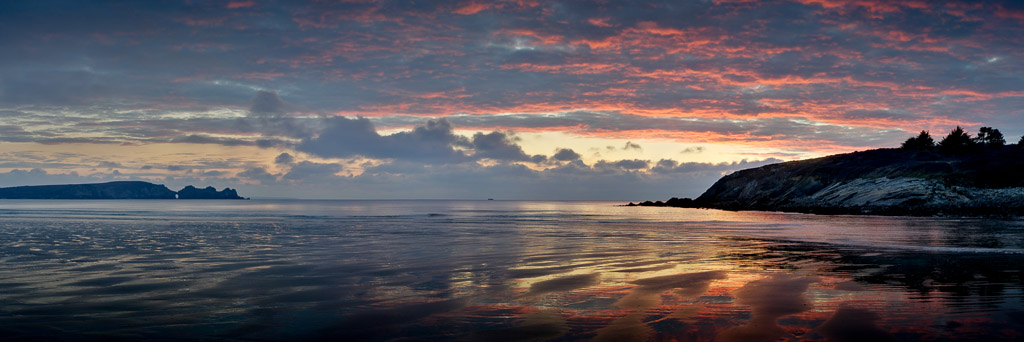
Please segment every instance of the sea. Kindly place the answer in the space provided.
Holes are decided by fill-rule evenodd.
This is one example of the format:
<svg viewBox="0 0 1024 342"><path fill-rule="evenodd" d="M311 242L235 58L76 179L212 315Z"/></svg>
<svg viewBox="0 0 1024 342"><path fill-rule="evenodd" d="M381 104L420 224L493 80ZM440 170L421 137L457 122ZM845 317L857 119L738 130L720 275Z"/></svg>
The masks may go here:
<svg viewBox="0 0 1024 342"><path fill-rule="evenodd" d="M619 202L529 201L338 201L258 200L0 200L0 340L40 340L369 341L879 341L1024 340L1024 219L1002 219L841 216L651 207L625 207Z"/></svg>

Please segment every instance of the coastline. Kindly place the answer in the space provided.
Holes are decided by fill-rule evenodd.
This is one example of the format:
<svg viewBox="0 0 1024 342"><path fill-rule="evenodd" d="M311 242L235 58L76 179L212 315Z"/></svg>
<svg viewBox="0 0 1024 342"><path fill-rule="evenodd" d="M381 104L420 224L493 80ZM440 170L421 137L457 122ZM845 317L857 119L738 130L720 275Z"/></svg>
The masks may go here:
<svg viewBox="0 0 1024 342"><path fill-rule="evenodd" d="M1024 179L1016 173L1024 167L1024 149L1018 145L994 146L976 144L965 147L961 152L949 152L935 147L876 149L780 163L742 170L723 176L697 198L673 198L666 201L631 203L626 206L654 206L790 212L831 215L862 215L938 217L1024 217Z"/></svg>

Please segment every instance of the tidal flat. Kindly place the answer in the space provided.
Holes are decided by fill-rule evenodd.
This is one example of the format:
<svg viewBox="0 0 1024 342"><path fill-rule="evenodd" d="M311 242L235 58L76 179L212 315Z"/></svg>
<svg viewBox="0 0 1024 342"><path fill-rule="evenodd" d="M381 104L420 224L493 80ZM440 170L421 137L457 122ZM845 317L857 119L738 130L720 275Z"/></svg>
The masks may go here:
<svg viewBox="0 0 1024 342"><path fill-rule="evenodd" d="M0 332L7 340L381 340L596 341L651 340L708 341L1019 340L1024 330L1024 221L1017 219L978 219L815 215L654 207L628 208L617 202L420 201L313 201L291 200L214 201L98 201L0 200Z"/></svg>

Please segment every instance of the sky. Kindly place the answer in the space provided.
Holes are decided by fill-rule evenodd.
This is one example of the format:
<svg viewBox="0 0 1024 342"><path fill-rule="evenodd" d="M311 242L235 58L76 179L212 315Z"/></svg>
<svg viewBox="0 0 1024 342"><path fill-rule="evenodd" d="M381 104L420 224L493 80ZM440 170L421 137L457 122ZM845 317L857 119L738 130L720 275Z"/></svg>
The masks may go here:
<svg viewBox="0 0 1024 342"><path fill-rule="evenodd" d="M1024 132L1024 3L1009 1L899 1L849 0L741 1L337 1L39 1L0 1L0 186L144 180L179 189L185 185L231 187L252 198L410 199L550 199L651 200L697 196L725 173L767 164L897 145L923 129L940 137L958 124L975 133L982 125L1000 129L1013 144Z"/></svg>

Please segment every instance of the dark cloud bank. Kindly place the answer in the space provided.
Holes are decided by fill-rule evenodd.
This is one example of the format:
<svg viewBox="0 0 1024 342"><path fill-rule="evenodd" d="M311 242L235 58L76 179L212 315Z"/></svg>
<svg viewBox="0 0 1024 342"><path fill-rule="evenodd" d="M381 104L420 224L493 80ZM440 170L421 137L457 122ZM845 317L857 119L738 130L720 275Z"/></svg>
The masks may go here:
<svg viewBox="0 0 1024 342"><path fill-rule="evenodd" d="M333 198L457 198L635 200L676 196L696 196L723 174L736 170L781 161L776 159L727 163L682 163L672 160L602 160L589 164L583 162L579 153L567 148L555 148L550 155L527 155L517 143L518 139L512 132L493 131L488 133L478 132L469 137L455 134L453 125L445 119L428 120L410 130L387 135L380 134L370 120L364 118L324 117L321 131L300 138L292 153L282 153L266 162L247 165L239 172L216 170L240 166L214 162L198 162L193 165L145 166L144 170L160 169L182 174L178 176L123 175L115 169L124 165L103 161L96 165L113 171L101 171L91 175L48 173L40 169L20 169L0 174L0 186L108 181L113 180L146 180L166 183L170 186L250 183L239 187L249 196L262 197ZM625 148L638 149L639 144L627 143ZM345 172L354 167L359 168L358 174ZM270 123L267 128L272 132L279 128ZM315 160L343 160L337 163ZM284 170L273 174L271 169Z"/></svg>
<svg viewBox="0 0 1024 342"><path fill-rule="evenodd" d="M362 173L352 176L335 175L347 167L339 163L321 163L297 160L291 153L277 156L272 163L289 166L281 175L271 175L263 168L252 168L238 175L269 189L284 187L301 191L311 197L356 198L480 198L487 197L509 199L603 199L658 198L669 196L696 196L723 174L737 170L781 161L776 159L727 163L682 163L672 160L651 161L638 159L610 161L602 160L589 165L580 160L580 154L568 148L557 148L551 156L526 154L518 144L516 136L508 132L494 131L489 133L477 132L471 138L455 134L453 125L445 119L428 120L410 130L387 135L379 134L371 121L365 118L326 117L322 132L303 138L294 149L311 157L330 158L369 158L380 162L360 166ZM638 144L628 143L625 148L638 149Z"/></svg>

